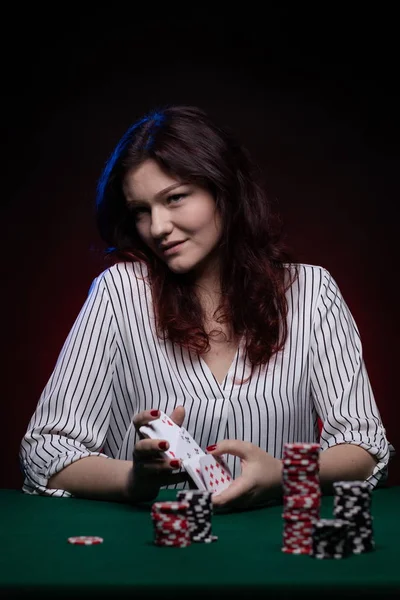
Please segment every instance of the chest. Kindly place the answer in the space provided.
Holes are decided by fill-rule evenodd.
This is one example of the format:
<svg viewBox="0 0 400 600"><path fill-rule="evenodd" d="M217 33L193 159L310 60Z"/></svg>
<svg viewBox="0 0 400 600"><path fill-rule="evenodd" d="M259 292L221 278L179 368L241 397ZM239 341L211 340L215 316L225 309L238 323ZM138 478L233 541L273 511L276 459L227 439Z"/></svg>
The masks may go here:
<svg viewBox="0 0 400 600"><path fill-rule="evenodd" d="M212 327L208 328L210 348L209 351L201 355L202 360L206 363L208 367L220 385L221 385L229 371L229 370L236 355L239 343L239 339L232 336L230 337L227 329L220 324L216 324L214 332Z"/></svg>

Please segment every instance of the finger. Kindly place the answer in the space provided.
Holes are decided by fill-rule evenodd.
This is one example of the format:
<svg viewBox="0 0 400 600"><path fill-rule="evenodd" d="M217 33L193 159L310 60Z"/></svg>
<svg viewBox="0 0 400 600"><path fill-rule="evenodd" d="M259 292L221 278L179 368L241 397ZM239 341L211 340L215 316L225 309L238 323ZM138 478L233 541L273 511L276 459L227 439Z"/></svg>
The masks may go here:
<svg viewBox="0 0 400 600"><path fill-rule="evenodd" d="M154 501L158 495L161 486L174 485L186 482L188 478L187 472L169 473L161 472L157 474L149 472L147 473L144 471L135 471L134 481L132 490L131 497L134 502L139 502Z"/></svg>
<svg viewBox="0 0 400 600"><path fill-rule="evenodd" d="M183 473L181 462L175 459L167 460L164 458L146 460L148 459L138 458L135 456L133 461L135 472L147 476L151 474L160 476L161 475L168 476L172 474L176 475L181 472Z"/></svg>
<svg viewBox="0 0 400 600"><path fill-rule="evenodd" d="M157 461L151 461L133 460L134 472L134 480L139 486L157 484L157 487L173 485L188 481L189 478L187 472L181 468L178 460L174 466L174 461L167 461L163 460Z"/></svg>
<svg viewBox="0 0 400 600"><path fill-rule="evenodd" d="M160 416L160 411L157 409L152 409L150 410L142 411L138 413L133 417L132 421L136 429L138 429L143 425L145 425L156 419Z"/></svg>
<svg viewBox="0 0 400 600"><path fill-rule="evenodd" d="M168 473L162 476L162 485L174 485L180 483L186 482L188 480L188 476L186 472L185 471L181 471L177 473Z"/></svg>
<svg viewBox="0 0 400 600"><path fill-rule="evenodd" d="M213 494L212 499L213 505L218 506L225 506L233 503L237 500L244 495L249 493L251 489L251 485L246 479L240 476L233 481L231 485L222 492L218 494Z"/></svg>
<svg viewBox="0 0 400 600"><path fill-rule="evenodd" d="M220 456L224 454L230 454L238 457L243 460L247 459L252 447L251 443L238 440L229 440L222 440L216 444L214 449L208 451L209 454L216 456Z"/></svg>
<svg viewBox="0 0 400 600"><path fill-rule="evenodd" d="M170 446L168 441L159 439L144 438L136 443L134 449L133 453L136 459L151 458L157 458L155 457L164 458L163 453L168 450Z"/></svg>
<svg viewBox="0 0 400 600"><path fill-rule="evenodd" d="M178 425L181 426L184 420L185 416L185 409L184 407L180 405L175 408L172 412L170 416L171 420Z"/></svg>
<svg viewBox="0 0 400 600"><path fill-rule="evenodd" d="M169 443L165 440L159 440L148 438L146 438L136 443L133 453L133 459L138 468L151 468L154 466L157 470L161 469L174 470L179 469L183 466L179 458L171 458L164 454L169 447Z"/></svg>

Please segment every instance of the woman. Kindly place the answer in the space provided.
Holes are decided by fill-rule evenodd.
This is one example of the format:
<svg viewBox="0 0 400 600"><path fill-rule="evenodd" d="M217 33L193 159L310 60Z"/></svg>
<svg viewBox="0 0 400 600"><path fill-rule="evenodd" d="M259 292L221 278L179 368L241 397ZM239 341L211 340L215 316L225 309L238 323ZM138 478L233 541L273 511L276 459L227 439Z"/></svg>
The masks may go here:
<svg viewBox="0 0 400 600"><path fill-rule="evenodd" d="M189 484L179 462L163 458L168 441L144 439L137 430L158 416L160 410L169 414L176 423L183 424L200 445L216 455L225 454L236 480L228 489L213 498L215 506L240 509L280 497L282 446L287 442L321 442L320 475L324 490L337 479L367 479L373 487L385 476L390 450L364 365L358 329L333 277L321 266L294 264L284 252L268 203L248 153L229 132L215 125L202 110L192 107L172 106L148 114L126 131L108 161L98 184L97 213L100 234L117 260L94 281L86 301L66 341L21 443L21 462L25 477L23 490L28 493L94 498L134 503L155 498L161 486L185 487Z"/></svg>

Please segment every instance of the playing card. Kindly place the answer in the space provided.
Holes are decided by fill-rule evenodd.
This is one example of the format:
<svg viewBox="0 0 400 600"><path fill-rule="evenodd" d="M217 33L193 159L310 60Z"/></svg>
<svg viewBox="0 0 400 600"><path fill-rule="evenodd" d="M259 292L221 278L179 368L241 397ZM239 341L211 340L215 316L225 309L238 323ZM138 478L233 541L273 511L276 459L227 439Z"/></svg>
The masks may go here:
<svg viewBox="0 0 400 600"><path fill-rule="evenodd" d="M188 432L185 428L181 427L178 434L177 443L177 447L176 452L180 459L185 460L190 459L195 456L201 456L205 454L204 452L194 439Z"/></svg>
<svg viewBox="0 0 400 600"><path fill-rule="evenodd" d="M199 465L204 481L207 490L213 493L219 493L226 489L232 482L233 478L229 468L224 460L218 457L218 461L212 454L206 454L199 458Z"/></svg>
<svg viewBox="0 0 400 600"><path fill-rule="evenodd" d="M194 439L185 428L180 427L171 420L165 413L161 412L160 417L152 421L147 425L140 427L139 431L144 435L152 439L164 439L169 442L170 448L164 453L170 458L177 458L183 461L190 459L194 456L204 455L204 452Z"/></svg>
<svg viewBox="0 0 400 600"><path fill-rule="evenodd" d="M140 426L139 430L144 436L153 439L163 439L168 441L170 446L168 450L164 453L170 458L180 458L177 454L178 437L181 428L176 424L164 413L160 411L160 417L152 421L147 425Z"/></svg>
<svg viewBox="0 0 400 600"><path fill-rule="evenodd" d="M141 426L140 431L145 434L154 439L158 438L163 439L167 439L168 441L171 436L172 432L176 433L179 431L180 427L175 423L164 413L160 411L160 417L152 421L147 425Z"/></svg>
<svg viewBox="0 0 400 600"><path fill-rule="evenodd" d="M206 491L207 490L202 474L199 462L200 458L200 455L195 455L189 459L183 460L183 465L185 469L198 489ZM202 456L206 455L203 452Z"/></svg>

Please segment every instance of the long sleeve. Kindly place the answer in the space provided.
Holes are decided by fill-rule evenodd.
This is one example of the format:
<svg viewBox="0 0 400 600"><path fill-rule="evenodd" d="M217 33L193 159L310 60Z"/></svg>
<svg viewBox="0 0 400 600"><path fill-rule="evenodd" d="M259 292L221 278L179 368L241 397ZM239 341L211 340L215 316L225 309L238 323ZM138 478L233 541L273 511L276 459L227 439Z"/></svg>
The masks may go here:
<svg viewBox="0 0 400 600"><path fill-rule="evenodd" d="M107 432L113 398L113 371L117 349L114 319L103 280L99 277L93 281L87 298L64 344L53 372L40 398L20 445L20 463L24 476L23 491L27 493L69 497L70 493L64 490L46 488L49 478L76 460L92 455L105 456L101 451Z"/></svg>
<svg viewBox="0 0 400 600"><path fill-rule="evenodd" d="M311 381L311 391L317 412L323 423L320 440L322 451L337 444L348 443L359 445L376 458L377 463L372 474L367 480L373 488L387 476L387 467L390 456L394 451L387 438L375 400L363 358L361 341L358 329L349 309L344 300L336 283L328 271L322 269L319 298L315 308L313 335L310 358L312 362Z"/></svg>

